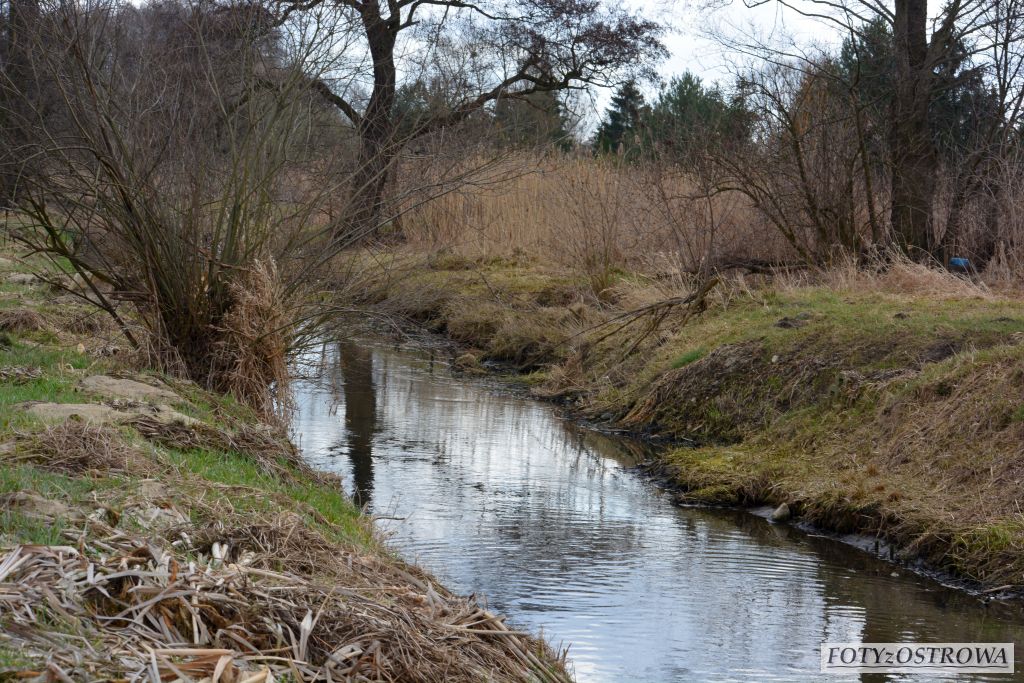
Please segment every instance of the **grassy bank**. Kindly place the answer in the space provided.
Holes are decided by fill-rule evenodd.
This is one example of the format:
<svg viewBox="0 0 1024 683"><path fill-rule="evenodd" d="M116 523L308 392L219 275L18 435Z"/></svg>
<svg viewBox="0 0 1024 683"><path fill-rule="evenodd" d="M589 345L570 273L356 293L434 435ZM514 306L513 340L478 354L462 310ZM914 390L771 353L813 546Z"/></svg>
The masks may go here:
<svg viewBox="0 0 1024 683"><path fill-rule="evenodd" d="M456 363L469 371L490 359L517 367L539 395L564 400L583 416L678 444L661 450L659 471L681 491L680 502L741 505L788 503L798 517L835 531L872 533L897 544L906 560L920 559L987 587L1024 588L1024 516L1019 505L1024 459L1024 300L907 263L869 274L849 267L812 275L749 278L727 277L711 294L702 313L679 307L653 328L647 315L617 332L624 314L686 291L668 280L623 273L598 297L585 281L527 258L473 260L444 256L418 260L405 254L394 261L405 276L392 279L378 305L410 316L466 346Z"/></svg>
<svg viewBox="0 0 1024 683"><path fill-rule="evenodd" d="M308 470L280 427L262 424L252 412L230 399L144 370L106 320L28 274L35 266L7 255L0 262L0 557L0 677L57 680L122 680L134 677L224 681L401 680L406 681L564 680L564 672L541 641L514 633L474 601L450 593L425 572L396 558L381 542L370 523L343 494L339 480Z"/></svg>

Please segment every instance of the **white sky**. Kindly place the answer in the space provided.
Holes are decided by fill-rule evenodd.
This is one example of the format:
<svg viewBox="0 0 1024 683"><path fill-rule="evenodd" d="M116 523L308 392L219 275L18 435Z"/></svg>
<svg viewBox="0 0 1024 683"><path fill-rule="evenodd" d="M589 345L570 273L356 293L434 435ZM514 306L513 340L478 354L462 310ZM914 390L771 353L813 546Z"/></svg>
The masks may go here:
<svg viewBox="0 0 1024 683"><path fill-rule="evenodd" d="M837 43L842 39L836 28L824 21L808 18L771 0L753 8L745 6L742 0L720 0L717 7L707 7L711 0L627 0L627 6L670 27L663 40L671 55L657 66L658 75L664 82L689 70L707 82L718 82L727 87L732 83L736 67L744 61L744 55L723 46L710 35L715 34L730 36L737 40L756 35L760 40L774 44L807 46ZM592 128L603 113L612 93L609 89L595 91L591 112L585 112L585 128ZM643 89L652 96L657 87L648 84Z"/></svg>
<svg viewBox="0 0 1024 683"><path fill-rule="evenodd" d="M756 35L764 40L784 43L794 41L798 44L810 44L816 42L836 42L839 37L836 30L822 21L807 18L771 0L757 7L747 8L741 0L732 0L720 8L706 8L694 3L677 2L667 6L655 0L637 0L635 6L646 14L669 25L672 31L665 37L665 42L672 55L658 70L667 76L676 75L688 70L707 80L714 81L729 77L729 66L736 63L738 56L731 53L707 36L711 31L740 39L747 35Z"/></svg>

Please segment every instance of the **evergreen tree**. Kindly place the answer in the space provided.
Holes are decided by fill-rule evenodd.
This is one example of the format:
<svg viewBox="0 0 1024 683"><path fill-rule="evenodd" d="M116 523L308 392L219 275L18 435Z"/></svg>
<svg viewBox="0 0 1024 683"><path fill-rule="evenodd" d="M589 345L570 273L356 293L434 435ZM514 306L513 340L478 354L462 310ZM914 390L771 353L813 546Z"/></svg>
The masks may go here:
<svg viewBox="0 0 1024 683"><path fill-rule="evenodd" d="M648 118L647 127L651 141L659 147L661 151L680 161L691 159L702 150L725 141L740 142L749 136L750 115L740 97L729 98L716 86L705 86L699 77L687 72L680 77L675 78L661 90Z"/></svg>
<svg viewBox="0 0 1024 683"><path fill-rule="evenodd" d="M543 91L530 94L525 98L505 98L497 101L494 111L494 119L501 137L506 144L518 146L540 146L552 143L564 151L571 149L573 141L568 129L568 119L556 93L551 91Z"/></svg>
<svg viewBox="0 0 1024 683"><path fill-rule="evenodd" d="M969 47L960 38L942 51L948 56L936 68L935 94L929 105L929 126L939 153L948 158L963 152L974 144L980 131L993 123L992 117L998 115L998 104L995 96L984 83L983 70L972 62ZM847 38L841 48L838 63L839 76L854 88L857 99L877 124L875 139L868 141L871 148L882 149L886 147L887 122L893 106L896 66L893 34L890 25L882 19L876 19L863 27L856 38Z"/></svg>
<svg viewBox="0 0 1024 683"><path fill-rule="evenodd" d="M632 157L642 149L643 145L642 139L644 122L649 110L642 94L635 82L631 80L622 85L613 97L603 119L596 132L593 142L595 150L600 153L618 153Z"/></svg>

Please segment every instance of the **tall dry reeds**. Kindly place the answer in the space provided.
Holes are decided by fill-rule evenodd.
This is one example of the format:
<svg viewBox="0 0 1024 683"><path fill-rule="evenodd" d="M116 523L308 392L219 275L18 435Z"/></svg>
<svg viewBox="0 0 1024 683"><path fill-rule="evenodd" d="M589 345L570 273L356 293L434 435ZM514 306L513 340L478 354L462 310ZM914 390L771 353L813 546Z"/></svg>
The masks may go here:
<svg viewBox="0 0 1024 683"><path fill-rule="evenodd" d="M410 245L422 251L449 251L468 258L499 257L522 251L548 264L582 270L599 288L607 272L626 268L648 272L682 269L695 272L704 260L726 262L756 259L770 261L792 258L792 250L739 193L730 191L710 192L692 173L667 165L624 165L615 160L576 156L535 157L523 155L506 158L507 181L484 186L468 186L411 210L405 217L402 228Z"/></svg>

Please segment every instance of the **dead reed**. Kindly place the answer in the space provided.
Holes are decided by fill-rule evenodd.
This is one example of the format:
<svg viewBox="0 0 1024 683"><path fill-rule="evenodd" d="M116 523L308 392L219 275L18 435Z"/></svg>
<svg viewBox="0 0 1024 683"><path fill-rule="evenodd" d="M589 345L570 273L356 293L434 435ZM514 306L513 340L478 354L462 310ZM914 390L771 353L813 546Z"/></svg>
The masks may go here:
<svg viewBox="0 0 1024 683"><path fill-rule="evenodd" d="M47 654L44 669L19 672L15 675L63 681L107 677L120 673L129 680L261 683L282 678L303 682L351 680L448 682L475 681L567 681L566 675L552 669L543 646L469 599L458 598L395 563L385 563L351 554L341 558L287 513L265 523L199 533L200 544L181 531L176 544L166 548L91 520L68 536L81 539L77 546L15 546L0 556L0 614L5 624L0 644L27 654ZM320 582L290 568L293 557L312 554L332 568L330 582ZM67 625L64 629L39 628L56 620ZM285 569L266 569L270 560Z"/></svg>
<svg viewBox="0 0 1024 683"><path fill-rule="evenodd" d="M643 169L585 157L538 158L511 158L503 162L509 169L500 182L471 185L414 208L403 220L403 231L410 246L421 252L446 250L470 259L504 257L523 252L549 264L579 268L593 267L626 268L654 271L680 267L692 269L710 252L719 257L755 257L768 260L792 257L790 250L737 192L720 192L710 201L693 179L675 169Z"/></svg>

